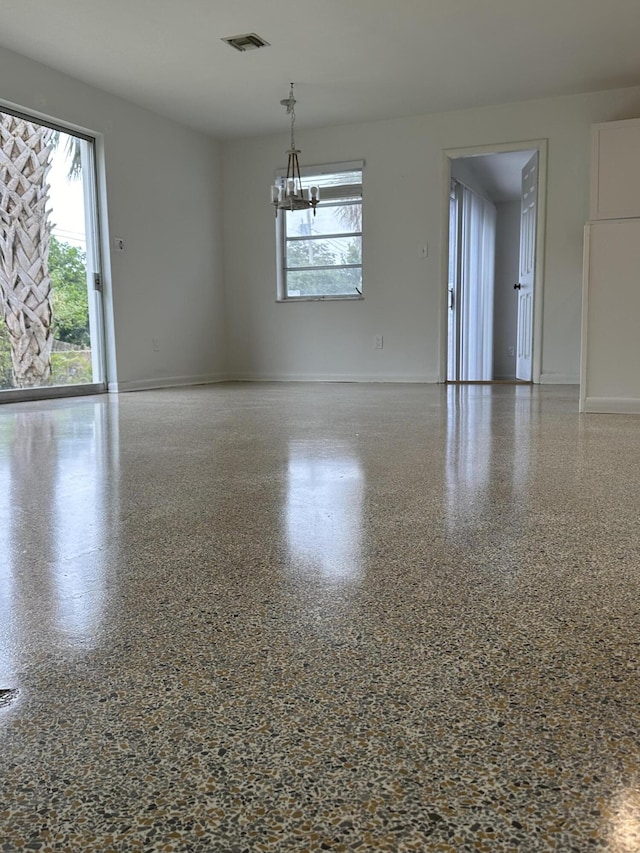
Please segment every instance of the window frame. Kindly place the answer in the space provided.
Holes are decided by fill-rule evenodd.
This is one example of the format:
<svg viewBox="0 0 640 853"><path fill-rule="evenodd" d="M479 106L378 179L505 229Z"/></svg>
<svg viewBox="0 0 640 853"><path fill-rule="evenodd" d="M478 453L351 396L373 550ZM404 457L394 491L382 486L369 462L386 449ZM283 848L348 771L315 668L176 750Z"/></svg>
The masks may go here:
<svg viewBox="0 0 640 853"><path fill-rule="evenodd" d="M286 228L287 211L278 211L276 219L277 277L277 302L334 301L363 301L363 292L352 294L337 294L289 295L287 288L287 276L289 272L318 270L357 269L363 270L363 263L355 264L345 264L292 267L287 266L287 241L303 242L335 237L358 237L363 245L363 230L335 234L308 235L287 237ZM320 201L318 207L338 206L338 202L362 205L363 193L362 189L364 166L364 161L352 161L344 163L325 164L301 168L301 175L306 185L309 185L314 177L334 175L346 172L360 171L360 183L342 185L342 187L320 187ZM285 170L278 170L275 175L276 183L287 175Z"/></svg>

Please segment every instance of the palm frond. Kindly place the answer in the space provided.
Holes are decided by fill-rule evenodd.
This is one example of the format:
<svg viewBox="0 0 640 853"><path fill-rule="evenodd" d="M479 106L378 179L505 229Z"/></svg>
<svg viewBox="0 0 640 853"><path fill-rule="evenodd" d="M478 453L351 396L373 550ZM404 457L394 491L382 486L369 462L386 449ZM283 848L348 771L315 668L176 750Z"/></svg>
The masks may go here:
<svg viewBox="0 0 640 853"><path fill-rule="evenodd" d="M55 150L59 147L62 135L66 137L64 148L68 161L67 180L76 180L80 178L82 173L82 165L81 148L82 140L78 137L68 134L64 134L60 131L55 131L53 135L53 143Z"/></svg>

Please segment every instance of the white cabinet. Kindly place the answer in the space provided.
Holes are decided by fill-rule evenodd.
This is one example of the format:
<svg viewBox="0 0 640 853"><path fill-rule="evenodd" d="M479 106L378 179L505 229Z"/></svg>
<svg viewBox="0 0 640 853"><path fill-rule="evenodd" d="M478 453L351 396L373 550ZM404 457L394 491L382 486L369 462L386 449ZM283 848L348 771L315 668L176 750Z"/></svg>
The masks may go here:
<svg viewBox="0 0 640 853"><path fill-rule="evenodd" d="M590 221L640 217L640 119L595 124L592 128L592 161Z"/></svg>
<svg viewBox="0 0 640 853"><path fill-rule="evenodd" d="M584 271L581 385L581 410L589 412L640 412L640 218L595 222L587 225L585 231L585 267Z"/></svg>
<svg viewBox="0 0 640 853"><path fill-rule="evenodd" d="M594 125L592 140L591 219L585 229L583 292L580 410L584 412L640 413L640 119Z"/></svg>

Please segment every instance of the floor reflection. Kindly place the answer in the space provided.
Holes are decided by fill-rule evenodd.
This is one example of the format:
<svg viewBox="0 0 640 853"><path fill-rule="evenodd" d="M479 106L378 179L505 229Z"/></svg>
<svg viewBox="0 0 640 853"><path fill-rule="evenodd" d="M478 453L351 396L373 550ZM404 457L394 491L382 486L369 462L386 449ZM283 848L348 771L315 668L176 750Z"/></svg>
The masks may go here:
<svg viewBox="0 0 640 853"><path fill-rule="evenodd" d="M105 451L110 446L108 406L96 405L86 410L86 417L72 418L59 443L54 501L56 540L56 557L54 566L59 628L86 642L96 634L104 607L105 589L104 567L99 550L107 545L105 490L106 479L111 473Z"/></svg>
<svg viewBox="0 0 640 853"><path fill-rule="evenodd" d="M531 386L513 386L510 396L495 397L490 386L450 386L448 390L447 409L447 453L446 457L448 494L452 501L462 493L469 499L480 497L498 473L501 481L510 488L515 496L526 492L530 483L533 452L531 437L533 410Z"/></svg>
<svg viewBox="0 0 640 853"><path fill-rule="evenodd" d="M609 853L636 853L640 848L640 786L623 790L611 806L610 815L611 834L609 840Z"/></svg>
<svg viewBox="0 0 640 853"><path fill-rule="evenodd" d="M102 549L106 540L105 517L105 491L111 471L113 440L109 405L105 403L79 403L75 401L67 405L38 405L0 410L0 601L3 619L0 634L0 672L13 669L19 651L24 653L50 638L52 632L68 643L84 645L94 639L102 617L105 583Z"/></svg>
<svg viewBox="0 0 640 853"><path fill-rule="evenodd" d="M486 502L492 461L491 444L491 425L493 398L490 386L464 386L450 385L447 394L447 432L445 513L449 533L456 534L462 524L476 516Z"/></svg>
<svg viewBox="0 0 640 853"><path fill-rule="evenodd" d="M530 386L515 386L503 389L498 397L491 386L450 386L448 390L447 411L447 448L445 462L444 512L448 534L453 539L471 544L475 536L493 528L503 545L492 554L492 567L507 577L517 570L517 545L530 522L532 497L531 488L535 459L535 443L532 439L532 394Z"/></svg>
<svg viewBox="0 0 640 853"><path fill-rule="evenodd" d="M330 449L330 456L322 443L297 441L290 444L289 451L286 508L286 537L291 558L300 569L318 571L323 578L340 581L357 579L361 572L362 548L362 509L365 480L359 461L349 448Z"/></svg>

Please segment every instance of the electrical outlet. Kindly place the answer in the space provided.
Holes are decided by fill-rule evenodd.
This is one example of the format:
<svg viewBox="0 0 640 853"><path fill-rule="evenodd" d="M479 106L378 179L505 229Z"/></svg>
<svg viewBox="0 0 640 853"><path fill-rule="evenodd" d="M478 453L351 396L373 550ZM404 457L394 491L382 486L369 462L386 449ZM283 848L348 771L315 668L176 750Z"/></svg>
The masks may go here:
<svg viewBox="0 0 640 853"><path fill-rule="evenodd" d="M514 357L515 355L515 347L513 346L509 346L508 349L508 354L510 357Z"/></svg>
<svg viewBox="0 0 640 853"><path fill-rule="evenodd" d="M160 350L159 340L157 337L153 337L152 340L152 347L154 352L159 352Z"/></svg>
<svg viewBox="0 0 640 853"><path fill-rule="evenodd" d="M421 247L420 252L420 257L424 259L428 257L428 244L426 244Z"/></svg>
<svg viewBox="0 0 640 853"><path fill-rule="evenodd" d="M383 336L381 335L376 335L374 339L374 348L379 350L384 348L383 347Z"/></svg>
<svg viewBox="0 0 640 853"><path fill-rule="evenodd" d="M114 237L113 239L115 250L118 252L125 252L125 242L123 238L119 237Z"/></svg>

